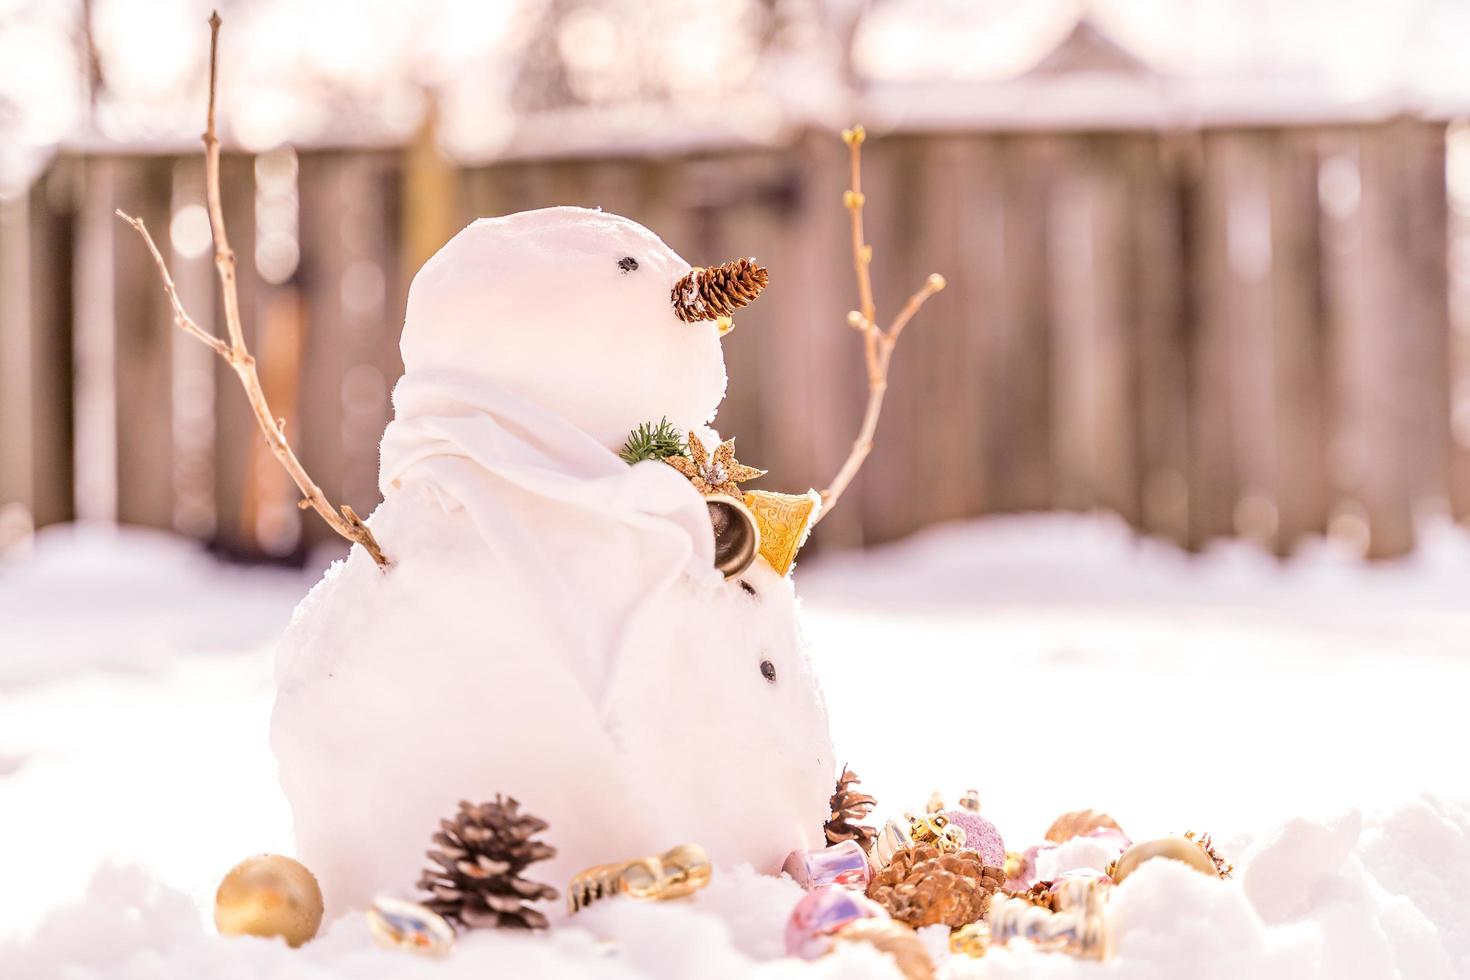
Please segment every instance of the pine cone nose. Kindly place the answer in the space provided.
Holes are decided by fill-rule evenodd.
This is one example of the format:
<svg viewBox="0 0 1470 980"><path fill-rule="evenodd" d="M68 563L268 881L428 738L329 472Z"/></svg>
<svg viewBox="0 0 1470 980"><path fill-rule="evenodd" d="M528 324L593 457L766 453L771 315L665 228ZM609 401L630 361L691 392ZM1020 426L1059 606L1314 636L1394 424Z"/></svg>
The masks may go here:
<svg viewBox="0 0 1470 980"><path fill-rule="evenodd" d="M675 314L681 320L689 323L714 320L732 315L734 311L754 301L767 284L769 277L768 270L747 257L710 268L696 267L675 283L670 297Z"/></svg>

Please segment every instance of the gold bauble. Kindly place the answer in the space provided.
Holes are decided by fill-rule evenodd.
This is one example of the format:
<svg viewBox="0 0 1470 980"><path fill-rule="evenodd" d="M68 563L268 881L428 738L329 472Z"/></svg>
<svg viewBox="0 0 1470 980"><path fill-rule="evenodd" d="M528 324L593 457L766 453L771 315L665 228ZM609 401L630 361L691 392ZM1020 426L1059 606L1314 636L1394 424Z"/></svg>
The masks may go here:
<svg viewBox="0 0 1470 980"><path fill-rule="evenodd" d="M215 922L220 934L284 938L291 947L299 947L317 934L323 915L323 899L317 880L304 865L288 857L267 854L249 858L235 866L222 880L215 897Z"/></svg>
<svg viewBox="0 0 1470 980"><path fill-rule="evenodd" d="M892 956L905 980L931 980L934 976L934 965L925 945L913 929L887 918L867 918L855 920L836 932L834 947L842 943L864 943Z"/></svg>
<svg viewBox="0 0 1470 980"><path fill-rule="evenodd" d="M1213 861L1197 843L1182 837L1166 837L1135 844L1128 848L1117 860L1111 874L1114 882L1120 883L1146 861L1157 858L1166 858L1182 862L1199 871L1214 877L1218 876L1218 871Z"/></svg>

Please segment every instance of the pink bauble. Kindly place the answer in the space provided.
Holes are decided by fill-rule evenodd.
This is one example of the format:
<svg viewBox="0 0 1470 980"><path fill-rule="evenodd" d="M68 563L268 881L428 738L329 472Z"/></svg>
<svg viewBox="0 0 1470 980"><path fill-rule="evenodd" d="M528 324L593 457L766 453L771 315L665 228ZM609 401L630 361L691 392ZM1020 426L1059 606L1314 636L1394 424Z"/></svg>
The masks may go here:
<svg viewBox="0 0 1470 980"><path fill-rule="evenodd" d="M788 920L785 932L785 945L787 954L809 960L818 958L830 950L837 932L853 921L868 918L887 918L887 912L882 906L851 889L839 886L828 885L818 887L809 892L797 903Z"/></svg>
<svg viewBox="0 0 1470 980"><path fill-rule="evenodd" d="M1005 866L1005 848L1003 840L996 827L990 822L976 813L963 809L950 809L943 813L950 823L963 829L965 833L965 848L979 853L986 865L1001 868Z"/></svg>

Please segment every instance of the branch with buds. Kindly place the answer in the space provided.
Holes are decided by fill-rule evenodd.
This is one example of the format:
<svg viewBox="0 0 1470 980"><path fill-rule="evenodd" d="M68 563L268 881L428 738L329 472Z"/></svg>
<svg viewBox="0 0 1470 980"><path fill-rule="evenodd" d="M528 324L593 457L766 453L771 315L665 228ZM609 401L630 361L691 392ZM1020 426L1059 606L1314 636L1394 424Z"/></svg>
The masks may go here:
<svg viewBox="0 0 1470 980"><path fill-rule="evenodd" d="M865 201L861 181L861 147L866 135L862 125L841 133L850 155L851 187L844 193L843 202L850 214L852 247L859 295L859 309L849 312L846 322L863 337L869 393L861 427L847 458L828 487L821 491L822 506L817 521L829 514L870 454L887 387L888 370L894 347L905 328L927 299L945 287L945 279L938 274L930 274L923 285L908 300L886 329L878 325L870 274L873 250L864 238L863 209Z"/></svg>
<svg viewBox="0 0 1470 980"><path fill-rule="evenodd" d="M232 368L244 388L254 414L270 448L302 493L301 509L314 509L340 536L363 547L381 568L390 564L367 526L348 504L335 510L318 485L310 478L284 436L284 420L272 414L259 379L254 358L246 346L243 335L236 277L236 260L225 230L220 187L220 149L215 122L218 38L221 21L217 12L211 14L209 89L206 130L202 137L205 151L207 205L215 252L215 265L222 292L228 342L200 327L184 309L165 261L143 221L118 210L117 214L139 233L157 265L176 325L185 333L209 347Z"/></svg>

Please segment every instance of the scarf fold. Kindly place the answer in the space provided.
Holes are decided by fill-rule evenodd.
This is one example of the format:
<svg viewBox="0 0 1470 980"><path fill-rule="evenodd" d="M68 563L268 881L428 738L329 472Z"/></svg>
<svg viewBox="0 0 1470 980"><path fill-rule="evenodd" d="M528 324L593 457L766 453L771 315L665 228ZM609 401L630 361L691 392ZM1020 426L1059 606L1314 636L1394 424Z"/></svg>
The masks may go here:
<svg viewBox="0 0 1470 980"><path fill-rule="evenodd" d="M395 416L386 429L381 446L380 488L386 501L410 486L426 486L461 507L495 560L514 570L521 601L535 604L569 646L561 652L599 707L633 621L658 602L660 595L684 575L713 575L713 537L705 502L683 477L665 464L650 461L631 466L571 422L491 383L456 371L415 371L404 375L393 392Z"/></svg>

